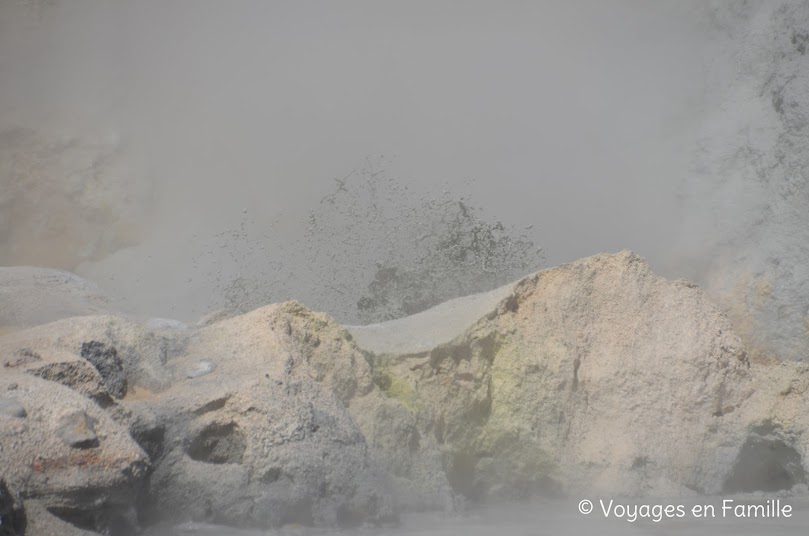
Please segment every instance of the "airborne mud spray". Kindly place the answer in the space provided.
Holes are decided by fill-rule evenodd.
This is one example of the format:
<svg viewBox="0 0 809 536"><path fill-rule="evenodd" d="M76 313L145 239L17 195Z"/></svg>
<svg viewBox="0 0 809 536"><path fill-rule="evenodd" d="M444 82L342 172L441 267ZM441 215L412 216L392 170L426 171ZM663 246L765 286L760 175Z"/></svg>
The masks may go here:
<svg viewBox="0 0 809 536"><path fill-rule="evenodd" d="M335 527L376 534L600 533L806 533L807 520L809 299L809 5L800 1L643 4L623 0L563 2L342 2L6 0L0 11L0 534L256 534L271 530L330 533Z"/></svg>

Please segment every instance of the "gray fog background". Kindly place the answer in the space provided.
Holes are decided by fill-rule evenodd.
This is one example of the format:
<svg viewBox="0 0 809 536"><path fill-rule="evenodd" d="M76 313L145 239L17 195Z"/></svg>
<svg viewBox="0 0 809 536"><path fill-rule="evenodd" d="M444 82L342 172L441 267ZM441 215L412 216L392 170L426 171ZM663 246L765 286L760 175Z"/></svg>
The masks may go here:
<svg viewBox="0 0 809 536"><path fill-rule="evenodd" d="M705 189L711 174L698 175L727 151L712 147L709 117L746 117L744 101L718 115L738 77L750 21L769 20L777 4L636 1L442 2L343 1L339 2L4 0L0 8L0 179L10 185L0 197L0 264L37 264L71 269L93 280L139 313L193 320L221 304L222 285L236 276L272 278L282 256L286 269L313 258L295 250L305 232L305 218L335 187L334 179L370 167L394 178L419 196L447 189L467 197L493 218L520 229L529 228L548 266L599 252L630 248L647 257L655 269L669 276L703 277L729 227L749 218L749 202L734 189ZM324 264L287 291L314 308L329 308L318 300L317 287L340 270ZM715 208L731 206L717 229ZM357 258L355 264L369 267L379 259Z"/></svg>

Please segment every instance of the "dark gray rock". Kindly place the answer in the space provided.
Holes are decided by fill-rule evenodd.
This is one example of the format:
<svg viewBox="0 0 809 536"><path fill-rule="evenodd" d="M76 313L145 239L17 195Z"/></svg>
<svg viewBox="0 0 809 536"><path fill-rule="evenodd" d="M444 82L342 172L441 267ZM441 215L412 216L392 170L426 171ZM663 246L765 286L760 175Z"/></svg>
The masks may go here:
<svg viewBox="0 0 809 536"><path fill-rule="evenodd" d="M0 479L0 536L23 536L26 531L26 527L27 523L25 513L19 500L12 495L4 481Z"/></svg>
<svg viewBox="0 0 809 536"><path fill-rule="evenodd" d="M69 446L73 448L82 449L92 448L98 446L98 438L95 432L94 424L94 420L83 411L72 413L62 419L58 433L61 439Z"/></svg>
<svg viewBox="0 0 809 536"><path fill-rule="evenodd" d="M96 368L103 379L110 394L117 398L121 398L126 394L127 388L127 378L123 367L123 363L115 348L102 342L96 341L91 341L82 343L80 351L81 357L87 360Z"/></svg>
<svg viewBox="0 0 809 536"><path fill-rule="evenodd" d="M92 515L85 515L86 521L79 519L69 519L65 519L58 514L65 514L58 510L51 511L39 501L33 500L26 500L24 505L27 521L27 526L26 535L71 536L99 536L99 533L94 530L88 530L80 526L95 525L94 520Z"/></svg>

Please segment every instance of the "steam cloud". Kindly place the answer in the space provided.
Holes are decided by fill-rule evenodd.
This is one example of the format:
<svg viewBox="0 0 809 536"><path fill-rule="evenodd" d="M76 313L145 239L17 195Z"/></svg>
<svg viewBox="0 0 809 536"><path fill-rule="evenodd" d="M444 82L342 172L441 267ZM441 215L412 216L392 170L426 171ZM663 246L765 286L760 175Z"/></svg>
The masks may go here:
<svg viewBox="0 0 809 536"><path fill-rule="evenodd" d="M542 247L548 266L604 250L635 249L666 275L694 278L714 293L756 344L784 358L802 358L808 318L799 298L807 295L806 243L793 232L806 227L806 154L795 149L805 137L806 84L794 76L805 48L806 9L795 3L639 4L631 2L455 3L141 1L3 2L0 13L0 263L41 264L74 270L98 282L138 313L192 319L224 303L233 281L248 282L272 300L294 297L352 322L324 281L346 281L358 270L372 276L376 249L338 262L306 249L306 218L334 188L334 179L362 169L368 157L382 159L386 175L409 189L400 206L412 206L448 187L451 198L468 198L488 220L516 230L534 226L529 240ZM792 51L781 62L770 61L779 51Z"/></svg>

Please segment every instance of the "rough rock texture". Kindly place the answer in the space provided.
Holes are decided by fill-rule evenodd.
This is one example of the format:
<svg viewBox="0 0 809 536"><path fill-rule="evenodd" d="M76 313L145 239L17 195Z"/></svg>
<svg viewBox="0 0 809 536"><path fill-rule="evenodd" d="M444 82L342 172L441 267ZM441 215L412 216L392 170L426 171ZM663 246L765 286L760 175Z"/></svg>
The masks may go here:
<svg viewBox="0 0 809 536"><path fill-rule="evenodd" d="M127 430L95 403L66 387L24 373L4 371L0 378L0 392L10 392L27 413L24 418L0 415L0 464L5 482L13 496L18 496L25 501L36 500L47 510L67 523L101 532L115 526L126 525L129 514L150 464L146 455L130 436ZM25 509L28 522L36 526L35 515ZM32 528L28 533L37 534Z"/></svg>
<svg viewBox="0 0 809 536"><path fill-rule="evenodd" d="M208 521L240 526L280 526L288 523L350 526L369 520L383 520L394 515L381 470L373 466L364 437L343 407L322 386L306 381L279 384L267 379L227 384L214 374L204 379L193 380L196 384L179 386L161 396L161 410L165 416L167 441L150 483L151 515L161 519Z"/></svg>
<svg viewBox="0 0 809 536"><path fill-rule="evenodd" d="M585 490L616 494L681 494L693 490L717 492L742 441L726 423L726 415L736 410L750 394L748 362L742 345L724 314L696 287L684 282L670 282L652 274L646 262L628 251L615 255L601 255L538 273L519 282L512 295L458 338L427 353L386 359L389 395L407 400L418 414L422 434L434 437L448 457L448 476L454 488L471 498L522 495L537 491L580 493Z"/></svg>
<svg viewBox="0 0 809 536"><path fill-rule="evenodd" d="M263 527L293 523L349 526L365 522L386 522L396 519L398 507L391 478L371 444L389 433L381 420L387 416L374 414L367 422L379 428L367 437L348 408L353 400L368 399L367 405L399 406L383 397L374 383L367 357L351 342L349 333L328 318L290 301L194 330L148 330L119 316L73 317L0 337L3 376L19 389L27 382L44 380L67 387L120 423L147 454L154 467L146 482L146 497L129 503L138 506L141 520L204 521ZM68 409L53 426L53 438L76 451L91 451L105 444L94 412ZM451 501L451 493L438 459L433 457L431 471L443 496L439 508ZM83 530L101 525L102 521L88 519L72 510L55 512ZM19 413L15 398L6 396L9 420ZM128 387L122 399L113 388L125 382ZM399 408L399 419L412 420L410 413ZM85 482L91 495L95 485Z"/></svg>
<svg viewBox="0 0 809 536"><path fill-rule="evenodd" d="M0 463L8 493L0 493L0 516L13 516L46 533L83 534L87 531L126 535L140 525L186 522L263 528L295 524L344 527L393 521L401 510L453 510L461 501L522 497L534 494L670 495L764 491L806 493L809 446L809 371L803 363L751 363L728 318L694 284L658 278L640 256L626 252L599 255L535 274L493 293L464 299L466 318L479 317L467 328L458 320L428 334L441 343L427 350L418 330L447 316L447 304L374 331L372 337L358 338L379 353L360 348L349 330L295 302L276 303L245 314L182 329L149 329L119 316L75 317L0 336Z"/></svg>
<svg viewBox="0 0 809 536"><path fill-rule="evenodd" d="M109 392L115 397L120 398L126 394L127 386L127 380L122 361L115 347L98 341L90 341L82 343L80 351L80 356L92 364L104 380L105 385Z"/></svg>
<svg viewBox="0 0 809 536"><path fill-rule="evenodd" d="M107 392L116 397L124 395L128 384L151 390L159 390L169 385L172 379L165 366L170 356L180 353L185 340L183 336L171 337L147 330L137 323L120 316L100 315L68 318L10 334L0 339L0 353L4 366L28 368L46 366L42 363L63 362L62 368L93 369ZM62 375L86 375L86 373L64 371Z"/></svg>
<svg viewBox="0 0 809 536"><path fill-rule="evenodd" d="M159 394L136 403L151 408L166 431L166 441L150 484L152 516L159 519L190 520L253 526L277 526L289 523L350 526L367 521L394 520L397 511L388 478L351 412L352 401L373 395L375 388L367 358L350 342L350 335L324 315L313 313L293 301L267 307L204 327L192 336L184 353L169 364L179 381ZM205 365L206 374L196 374Z"/></svg>

